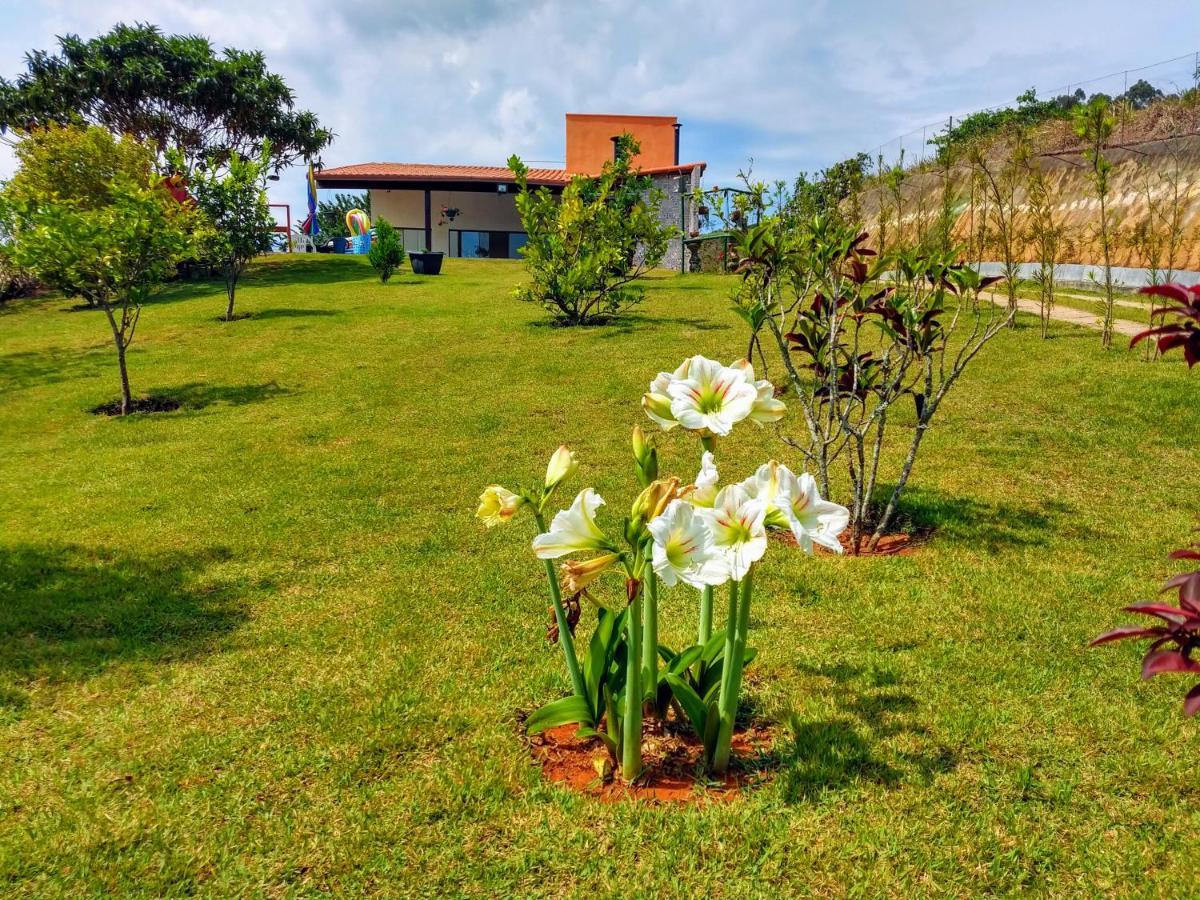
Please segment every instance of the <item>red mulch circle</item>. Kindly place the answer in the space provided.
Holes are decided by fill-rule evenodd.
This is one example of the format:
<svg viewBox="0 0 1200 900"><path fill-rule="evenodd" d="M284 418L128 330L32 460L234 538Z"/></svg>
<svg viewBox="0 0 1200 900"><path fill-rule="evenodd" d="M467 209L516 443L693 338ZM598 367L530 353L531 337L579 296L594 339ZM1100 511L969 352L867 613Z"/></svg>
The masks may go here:
<svg viewBox="0 0 1200 900"><path fill-rule="evenodd" d="M668 722L647 721L643 727L643 774L632 784L625 783L618 772L613 773L610 755L598 737L578 738L576 725L559 726L527 737L531 754L540 767L544 778L565 788L595 797L607 803L630 799L661 803L701 803L713 800L730 800L737 796L741 788L761 780L763 772L744 765L771 750L773 736L767 728L756 724L735 732L732 742L731 770L716 780L704 772L701 764L703 746L693 733Z"/></svg>
<svg viewBox="0 0 1200 900"><path fill-rule="evenodd" d="M858 554L853 553L849 532L843 532L839 537L845 555L866 557L875 556L908 556L918 551L930 538L930 530L909 532L899 532L883 535L874 550L868 550L869 534L860 536ZM773 532L778 540L790 546L797 545L794 536L788 531ZM817 551L823 554L832 553L819 545Z"/></svg>

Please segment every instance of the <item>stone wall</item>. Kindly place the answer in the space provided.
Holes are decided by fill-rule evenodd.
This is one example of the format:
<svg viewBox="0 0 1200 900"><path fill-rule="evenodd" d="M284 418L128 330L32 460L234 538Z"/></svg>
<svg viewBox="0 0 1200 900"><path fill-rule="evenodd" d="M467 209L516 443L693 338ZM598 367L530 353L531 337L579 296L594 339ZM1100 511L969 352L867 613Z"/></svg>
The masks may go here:
<svg viewBox="0 0 1200 900"><path fill-rule="evenodd" d="M676 235L670 242L659 267L680 272L683 249L682 236L698 229L698 216L689 195L700 186L701 173L699 168L695 168L689 174L664 174L652 176L653 185L664 193L664 198L660 208L659 221L674 228Z"/></svg>

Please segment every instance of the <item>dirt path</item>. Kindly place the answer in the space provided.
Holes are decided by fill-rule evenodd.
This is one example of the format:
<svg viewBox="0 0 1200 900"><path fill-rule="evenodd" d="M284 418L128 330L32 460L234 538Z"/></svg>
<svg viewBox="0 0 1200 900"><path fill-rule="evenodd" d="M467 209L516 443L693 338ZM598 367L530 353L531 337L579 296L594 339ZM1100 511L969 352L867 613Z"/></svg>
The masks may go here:
<svg viewBox="0 0 1200 900"><path fill-rule="evenodd" d="M1098 314L1056 304L1051 313L1052 319L1096 330L1101 330L1101 320ZM1127 320L1114 318L1113 323L1114 333L1132 337L1146 329L1149 326ZM1018 298L1017 303L1020 310L1036 316L1040 313L1040 304L1035 301ZM982 292L998 305L1007 305L1007 297L992 291Z"/></svg>

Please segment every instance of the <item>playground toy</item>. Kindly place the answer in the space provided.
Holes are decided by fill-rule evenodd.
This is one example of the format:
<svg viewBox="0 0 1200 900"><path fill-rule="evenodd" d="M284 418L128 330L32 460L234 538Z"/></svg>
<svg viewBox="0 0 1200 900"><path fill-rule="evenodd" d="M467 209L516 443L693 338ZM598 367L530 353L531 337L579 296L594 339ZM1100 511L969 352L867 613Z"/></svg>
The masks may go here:
<svg viewBox="0 0 1200 900"><path fill-rule="evenodd" d="M356 237L367 234L370 229L370 221L368 216L363 210L355 208L348 211L345 218L347 229L352 237Z"/></svg>

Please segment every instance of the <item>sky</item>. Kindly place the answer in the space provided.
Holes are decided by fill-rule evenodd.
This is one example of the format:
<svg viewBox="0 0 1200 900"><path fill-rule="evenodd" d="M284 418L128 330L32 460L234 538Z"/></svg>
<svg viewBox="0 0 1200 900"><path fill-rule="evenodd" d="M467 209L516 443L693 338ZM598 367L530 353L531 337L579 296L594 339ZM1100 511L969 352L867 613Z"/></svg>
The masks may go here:
<svg viewBox="0 0 1200 900"><path fill-rule="evenodd" d="M203 33L218 47L258 48L295 91L298 107L312 109L338 136L323 156L326 166L382 161L502 165L511 152L541 164L562 165L565 112L677 115L682 123L683 161L707 160L706 184L728 184L753 160L753 176L769 181L819 169L862 150L870 153L906 131L908 153L919 152L921 126L1006 101L1034 85L1041 91L1200 51L1200 21L1195 0L1149 0L1132 7L1124 0L1003 0L807 0L591 0L573 3L532 0L428 0L421 4L380 0L238 0L0 0L0 76L16 76L29 49L53 49L59 33L95 36L121 21L151 22L170 33ZM271 187L271 199L304 214L303 174L293 168ZM1195 66L1188 59L1149 73L1185 79ZM12 173L11 153L0 147L0 179ZM1120 74L1088 89L1121 88Z"/></svg>

